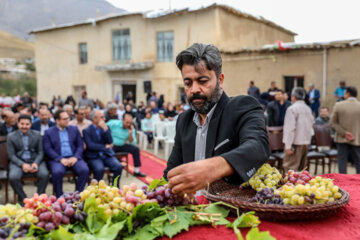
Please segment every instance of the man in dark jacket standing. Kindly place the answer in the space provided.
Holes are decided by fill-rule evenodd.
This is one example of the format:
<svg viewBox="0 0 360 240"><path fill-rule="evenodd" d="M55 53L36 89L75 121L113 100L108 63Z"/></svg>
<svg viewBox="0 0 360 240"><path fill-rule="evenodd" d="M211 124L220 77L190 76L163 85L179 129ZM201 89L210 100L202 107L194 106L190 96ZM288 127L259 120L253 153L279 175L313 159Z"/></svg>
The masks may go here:
<svg viewBox="0 0 360 240"><path fill-rule="evenodd" d="M83 131L84 139L86 146L85 157L89 165L94 171L94 178L97 180L102 180L104 173L104 165L108 166L114 174L114 179L121 175L122 170L122 166L119 161L115 158L115 154L113 150L113 140L111 134L110 128L106 125L105 120L104 113L100 110L94 110L90 116L91 121L92 119L93 124L88 127Z"/></svg>
<svg viewBox="0 0 360 240"><path fill-rule="evenodd" d="M270 102L267 106L268 122L268 126L283 126L284 124L285 115L287 108L291 105L291 101L284 100L284 92L281 90L277 90L277 91L275 95L275 101Z"/></svg>
<svg viewBox="0 0 360 240"><path fill-rule="evenodd" d="M223 92L224 75L221 71L222 61L220 52L214 45L194 44L189 48L183 51L177 56L176 63L181 72L188 101L191 108L180 115L177 121L175 143L164 173L174 193L192 193L206 187L211 183L222 178L232 184L239 184L249 179L268 158L269 152L268 140L266 132L263 110L257 100L248 96L241 96L230 98Z"/></svg>

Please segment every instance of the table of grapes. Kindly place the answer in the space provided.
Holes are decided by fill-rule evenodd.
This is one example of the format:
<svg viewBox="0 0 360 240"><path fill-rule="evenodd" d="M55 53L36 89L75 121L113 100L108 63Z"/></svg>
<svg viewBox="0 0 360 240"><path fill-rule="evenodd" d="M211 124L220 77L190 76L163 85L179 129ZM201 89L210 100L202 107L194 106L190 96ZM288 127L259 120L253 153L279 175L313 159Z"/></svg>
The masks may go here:
<svg viewBox="0 0 360 240"><path fill-rule="evenodd" d="M246 202L263 205L265 209L269 209L267 204L285 205L307 205L311 207L321 204L334 203L345 196L338 190L342 189L350 193L350 202L338 210L334 215L322 220L280 222L266 221L258 217L256 212L252 211L241 212L233 205L228 202L216 201L209 202L204 196L195 197L191 194L180 196L173 194L165 179L156 179L148 186L124 185L120 188L114 187L118 184L116 178L113 186L109 186L103 180L99 181L94 180L81 192L67 192L58 198L44 194L36 194L24 200L24 206L10 204L0 205L0 239L52 239L56 240L97 239L103 240L122 239L128 240L177 239L193 240L198 239L222 240L227 239L265 240L280 239L298 240L307 239L347 240L360 239L360 175L330 174L319 176L311 176L308 171L296 172L291 170L283 177L277 169L265 163L245 185L257 194L250 198L246 198Z"/></svg>

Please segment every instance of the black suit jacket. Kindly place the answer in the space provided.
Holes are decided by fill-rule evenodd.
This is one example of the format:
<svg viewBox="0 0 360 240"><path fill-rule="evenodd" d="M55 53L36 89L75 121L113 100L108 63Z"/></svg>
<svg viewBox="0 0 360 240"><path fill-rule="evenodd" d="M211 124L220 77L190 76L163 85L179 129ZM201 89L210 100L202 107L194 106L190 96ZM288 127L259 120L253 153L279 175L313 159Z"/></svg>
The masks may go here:
<svg viewBox="0 0 360 240"><path fill-rule="evenodd" d="M106 149L105 144L112 144L113 142L112 136L111 134L110 127L107 131L103 131L101 128L100 135L100 139L98 136L95 129L93 124L83 130L84 141L86 144L85 157L88 159L100 159L100 151L108 157L113 157L115 154L112 148L107 148Z"/></svg>
<svg viewBox="0 0 360 240"><path fill-rule="evenodd" d="M41 121L40 120L33 122L33 123L31 127L31 129L36 130L40 132L41 130ZM49 128L56 125L55 124L55 123L49 120L48 121Z"/></svg>
<svg viewBox="0 0 360 240"><path fill-rule="evenodd" d="M0 136L7 136L9 134L7 130L6 123L4 122L2 123L0 123ZM17 124L14 124L13 127L12 132L16 131L17 130L18 130Z"/></svg>
<svg viewBox="0 0 360 240"><path fill-rule="evenodd" d="M262 107L255 98L248 96L241 96L229 98L224 92L218 103L211 119L207 135L206 146L206 158L217 156L221 156L225 158L229 164L233 167L235 174L224 179L230 183L235 184L239 184L247 180L255 173L258 168L268 160L269 152L269 147L267 134L265 128L265 121ZM194 161L195 149L195 143L197 127L193 121L194 111L190 109L180 115L177 121L176 130L175 143L171 154L167 163L167 167L164 172L164 176L166 179L168 171L182 164Z"/></svg>
<svg viewBox="0 0 360 240"><path fill-rule="evenodd" d="M280 111L279 106L276 101L275 100L271 102L267 105L268 121L268 126L280 126L279 122L280 120ZM284 101L285 109L285 113L286 111L286 110L291 104L291 102L289 101Z"/></svg>

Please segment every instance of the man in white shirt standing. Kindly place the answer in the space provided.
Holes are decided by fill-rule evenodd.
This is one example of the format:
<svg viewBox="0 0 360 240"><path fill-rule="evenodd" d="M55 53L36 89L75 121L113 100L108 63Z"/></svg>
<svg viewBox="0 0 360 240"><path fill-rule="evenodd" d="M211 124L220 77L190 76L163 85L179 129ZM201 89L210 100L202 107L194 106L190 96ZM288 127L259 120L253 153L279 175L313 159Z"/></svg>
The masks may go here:
<svg viewBox="0 0 360 240"><path fill-rule="evenodd" d="M298 170L302 170L304 167L307 161L308 146L311 141L312 131L312 127L314 119L310 107L308 107L304 101L306 94L305 90L300 87L296 87L292 90L291 99L293 104L288 108L285 115L283 136L283 140L285 151L283 166L286 173L289 169Z"/></svg>

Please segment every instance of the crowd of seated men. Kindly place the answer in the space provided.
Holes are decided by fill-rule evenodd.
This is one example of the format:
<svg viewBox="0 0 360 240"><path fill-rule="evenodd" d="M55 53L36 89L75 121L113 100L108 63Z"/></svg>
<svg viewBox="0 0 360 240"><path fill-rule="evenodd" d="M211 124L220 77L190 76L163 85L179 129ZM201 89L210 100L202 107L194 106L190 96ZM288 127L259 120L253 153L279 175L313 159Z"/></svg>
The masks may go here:
<svg viewBox="0 0 360 240"><path fill-rule="evenodd" d="M37 177L37 194L45 193L49 179L52 181L54 191L57 197L63 195L63 177L68 171L72 171L77 177L76 182L76 191L82 191L87 183L91 171L94 178L98 180L103 179L105 166L109 168L113 175L113 180L122 173L122 166L120 162L115 156L115 152L125 152L131 154L134 160L134 176L145 177L146 175L140 171L141 163L140 150L137 146L136 130L143 130L150 143L153 137L153 122L152 115L155 114L159 116L160 121L174 121L180 113L184 111L185 103L177 104L175 108L171 103L164 104L163 98L157 98L155 91L147 100L147 105L142 101L136 107L132 98L127 98L121 103L109 103L106 109L100 104L87 97L86 92L83 93L77 109L75 100L70 96L64 101L60 98L54 98L51 107L45 103L38 103L34 99L31 105L26 105L19 101L10 106L5 106L1 109L0 130L0 136L7 136L7 145L9 160L9 181L21 204L27 196L23 189L22 177Z"/></svg>
<svg viewBox="0 0 360 240"><path fill-rule="evenodd" d="M127 152L133 155L134 161L134 176L146 177L140 170L141 162L139 149L136 145L136 136L133 124L133 116L127 113L123 114L123 119L112 120L106 123L103 110L93 110L90 115L89 120L84 118L85 114L85 108L80 108L75 111L75 118L70 122L69 114L64 110L57 110L53 115L54 122L50 120L50 113L46 107L38 109L38 118L33 122L32 115L19 113L17 118L11 110L4 110L2 114L3 121L0 125L1 136L7 136L7 145L9 160L9 183L18 196L19 203L22 204L23 199L27 197L23 189L22 180L23 175L37 177L37 192L40 194L45 192L49 180L50 172L54 191L57 197L63 195L63 178L65 173L70 170L76 174L76 191L82 191L87 183L91 169L95 179L99 180L103 178L105 165L113 172L113 180L122 174L122 166L119 160L115 158L115 152Z"/></svg>

